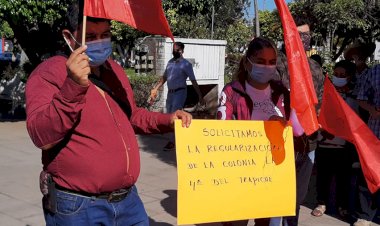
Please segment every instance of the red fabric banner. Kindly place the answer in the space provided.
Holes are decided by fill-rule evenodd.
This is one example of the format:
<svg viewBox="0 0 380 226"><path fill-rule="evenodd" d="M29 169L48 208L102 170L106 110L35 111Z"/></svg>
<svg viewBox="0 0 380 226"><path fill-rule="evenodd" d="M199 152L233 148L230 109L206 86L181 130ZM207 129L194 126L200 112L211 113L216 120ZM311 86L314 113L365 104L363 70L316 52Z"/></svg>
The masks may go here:
<svg viewBox="0 0 380 226"><path fill-rule="evenodd" d="M319 122L323 129L335 136L340 137L354 144L356 147L359 157L362 169L367 182L368 187L373 194L380 188L380 157L379 153L380 147L380 141L368 127L343 99L335 89L332 83L326 77L324 84L324 90L321 109L319 117Z"/></svg>
<svg viewBox="0 0 380 226"><path fill-rule="evenodd" d="M104 18L119 21L127 24L137 29L144 31L148 33L161 35L174 39L167 21L161 4L161 0L85 0L84 9L84 15L89 17Z"/></svg>
<svg viewBox="0 0 380 226"><path fill-rule="evenodd" d="M284 38L290 77L290 92L291 106L296 112L298 118L306 134L310 135L319 129L315 108L315 106L318 102L314 88L312 77L301 39L294 21L284 0L275 0L276 5L280 16L284 33Z"/></svg>

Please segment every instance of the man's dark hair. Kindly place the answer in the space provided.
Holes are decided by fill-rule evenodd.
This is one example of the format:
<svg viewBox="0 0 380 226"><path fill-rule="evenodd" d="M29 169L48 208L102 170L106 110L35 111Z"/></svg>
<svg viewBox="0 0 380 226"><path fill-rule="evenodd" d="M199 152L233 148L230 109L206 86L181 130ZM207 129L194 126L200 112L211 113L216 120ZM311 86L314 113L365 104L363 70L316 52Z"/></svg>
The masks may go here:
<svg viewBox="0 0 380 226"><path fill-rule="evenodd" d="M82 0L73 0L71 4L69 6L67 10L66 17L66 21L65 28L72 32L73 32L78 29L79 25L83 22L83 17L84 1ZM105 22L110 21L107 19L99 18L87 17L87 20L93 22L97 23L101 22Z"/></svg>
<svg viewBox="0 0 380 226"><path fill-rule="evenodd" d="M347 77L348 76L354 76L356 69L356 65L350 61L348 60L343 60L339 61L339 62L335 64L334 69L338 68L340 67L345 69Z"/></svg>
<svg viewBox="0 0 380 226"><path fill-rule="evenodd" d="M317 62L322 68L323 62L322 57L321 56L317 54L314 54L310 56L310 58Z"/></svg>
<svg viewBox="0 0 380 226"><path fill-rule="evenodd" d="M309 25L310 28L310 24L312 24L310 20L310 19L307 18L303 16L297 16L297 15L293 17L296 25L297 26L307 25L305 24Z"/></svg>
<svg viewBox="0 0 380 226"><path fill-rule="evenodd" d="M182 42L175 42L174 44L180 48L182 50L184 50L185 46Z"/></svg>

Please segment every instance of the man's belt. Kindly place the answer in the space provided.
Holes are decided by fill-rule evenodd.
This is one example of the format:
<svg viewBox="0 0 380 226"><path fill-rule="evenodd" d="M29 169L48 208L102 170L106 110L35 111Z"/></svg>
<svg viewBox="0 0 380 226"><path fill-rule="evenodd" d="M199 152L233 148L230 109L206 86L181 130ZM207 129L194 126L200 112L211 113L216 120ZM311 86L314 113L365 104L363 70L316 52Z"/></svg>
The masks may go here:
<svg viewBox="0 0 380 226"><path fill-rule="evenodd" d="M185 87L182 87L174 89L170 89L169 88L168 93L173 93L178 91L181 90L185 89Z"/></svg>
<svg viewBox="0 0 380 226"><path fill-rule="evenodd" d="M56 184L56 189L63 192L69 193L75 195L83 196L88 198L105 199L109 202L117 202L121 201L127 197L131 191L133 187L134 186L132 186L128 188L116 190L112 192L106 193L95 194L84 192L75 191L68 189L62 187Z"/></svg>

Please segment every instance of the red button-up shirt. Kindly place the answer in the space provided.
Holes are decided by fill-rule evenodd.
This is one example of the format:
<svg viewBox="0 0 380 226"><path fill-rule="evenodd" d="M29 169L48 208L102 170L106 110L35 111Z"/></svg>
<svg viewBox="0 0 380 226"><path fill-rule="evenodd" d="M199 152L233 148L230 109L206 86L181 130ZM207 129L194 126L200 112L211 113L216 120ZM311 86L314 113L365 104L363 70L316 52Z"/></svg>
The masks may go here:
<svg viewBox="0 0 380 226"><path fill-rule="evenodd" d="M102 70L101 78L120 99L128 99L131 106L132 114L130 121L117 102L106 93L104 98L93 83L86 87L80 86L67 76L66 63L67 59L62 56L56 56L45 61L36 68L29 78L26 87L27 128L30 136L35 145L42 149L42 160L45 170L50 173L57 184L68 189L92 193L108 192L133 185L139 176L140 166L139 147L134 133L151 133L168 132L172 130L170 126L170 115L152 112L136 107L129 81L122 68L113 61L109 60L106 64L106 69Z"/></svg>

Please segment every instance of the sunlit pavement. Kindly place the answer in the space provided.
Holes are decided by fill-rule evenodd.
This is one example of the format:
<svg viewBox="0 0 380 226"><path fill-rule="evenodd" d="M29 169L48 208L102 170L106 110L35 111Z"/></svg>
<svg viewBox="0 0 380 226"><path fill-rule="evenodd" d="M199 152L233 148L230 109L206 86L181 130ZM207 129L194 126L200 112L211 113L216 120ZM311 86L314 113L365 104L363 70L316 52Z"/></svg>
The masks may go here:
<svg viewBox="0 0 380 226"><path fill-rule="evenodd" d="M44 221L41 206L41 195L39 191L38 178L41 169L40 152L31 142L25 128L25 121L18 122L0 122L0 226L39 226L44 225ZM152 225L157 226L177 225L176 221L177 187L177 178L175 152L165 152L161 150L167 141L167 136L163 135L155 135L153 136L138 136L141 150L141 174L137 184L140 195L144 203ZM302 226L341 226L349 224L339 220L337 218L325 215L317 218L310 215L311 209L302 206L299 225ZM219 225L217 224L207 224L210 225ZM250 221L250 225L254 225Z"/></svg>

